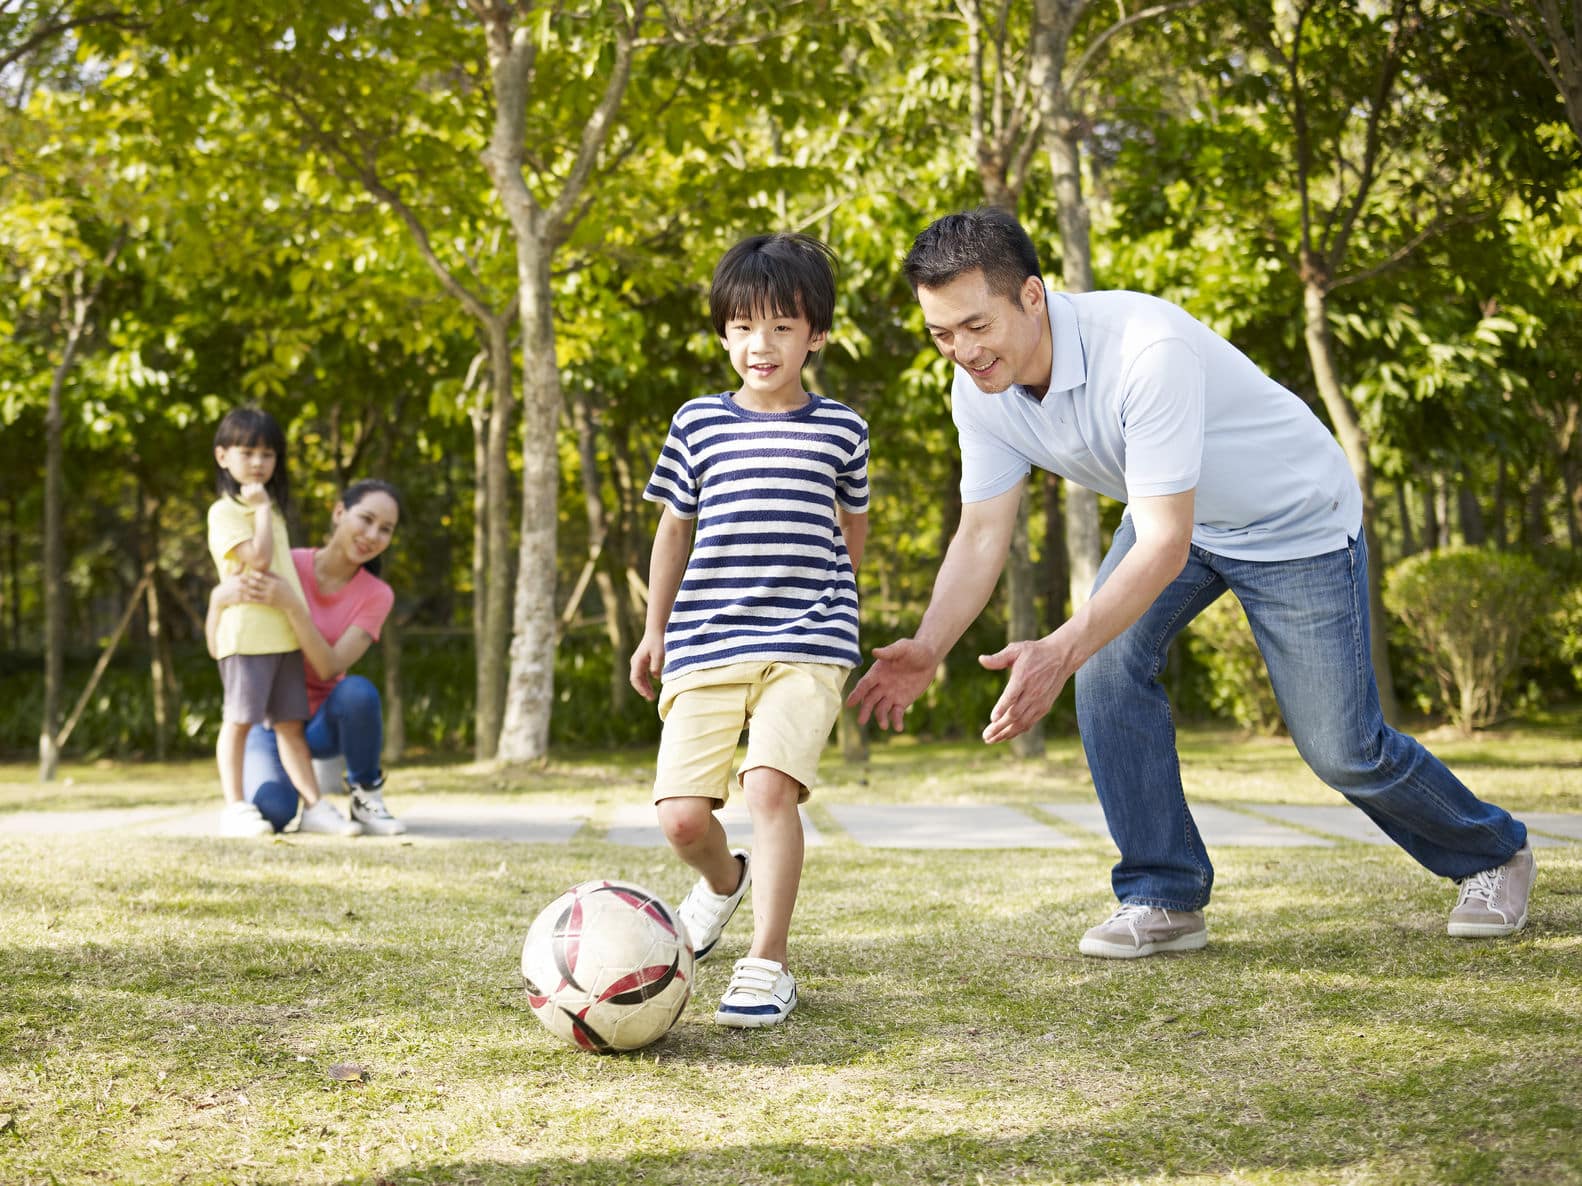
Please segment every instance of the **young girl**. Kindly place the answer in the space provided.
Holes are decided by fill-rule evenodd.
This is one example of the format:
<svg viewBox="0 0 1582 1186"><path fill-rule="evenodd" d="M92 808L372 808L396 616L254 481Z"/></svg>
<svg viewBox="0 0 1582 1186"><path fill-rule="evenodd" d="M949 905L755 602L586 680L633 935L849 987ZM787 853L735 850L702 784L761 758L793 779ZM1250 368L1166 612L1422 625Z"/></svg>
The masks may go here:
<svg viewBox="0 0 1582 1186"><path fill-rule="evenodd" d="M221 816L221 835L233 837L268 835L274 828L242 794L245 745L252 726L268 722L277 733L281 755L292 782L308 806L301 815L300 831L358 835L362 829L320 798L303 730L308 711L303 657L290 622L277 608L240 603L227 608L219 619L215 650L224 690L224 715L217 747L217 762L226 803ZM280 508L288 497L284 435L274 418L257 408L232 409L221 421L213 443L220 497L208 510L208 541L222 579L249 569L274 572L301 593Z"/></svg>

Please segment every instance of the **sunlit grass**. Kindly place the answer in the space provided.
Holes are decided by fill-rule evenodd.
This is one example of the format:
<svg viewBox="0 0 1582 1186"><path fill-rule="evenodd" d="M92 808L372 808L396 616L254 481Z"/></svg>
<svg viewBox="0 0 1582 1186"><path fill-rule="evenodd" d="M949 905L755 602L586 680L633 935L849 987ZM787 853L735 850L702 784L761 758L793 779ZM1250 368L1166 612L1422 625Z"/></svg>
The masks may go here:
<svg viewBox="0 0 1582 1186"><path fill-rule="evenodd" d="M1206 951L1131 963L1085 960L1074 951L1079 933L1109 909L1109 848L1094 837L1071 849L976 852L867 850L832 828L810 852L792 943L803 1004L781 1030L723 1031L708 1019L749 931L745 914L732 926L678 1027L639 1056L597 1058L565 1048L531 1018L516 972L519 940L534 912L564 885L596 874L629 877L677 900L689 877L665 851L609 845L587 829L565 845L291 838L257 844L141 835L5 836L6 809L209 803L213 774L199 765L80 771L46 797L20 768L0 772L0 1181L715 1183L1560 1183L1581 1181L1582 845L1543 849L1531 927L1513 942L1456 942L1443 935L1452 890L1391 848L1221 849ZM1075 741L1054 739L1048 759L1022 764L970 744L879 746L866 769L831 763L814 802L1034 803L1087 788ZM399 771L391 794L578 803L595 815L646 798L652 754L560 758L548 771L503 775L436 763ZM1335 802L1281 745L1197 733L1186 738L1188 780L1201 799ZM1574 752L1515 735L1466 749L1435 743L1475 786L1500 775L1511 806L1582 810ZM367 1068L366 1082L332 1082L328 1068L349 1061Z"/></svg>

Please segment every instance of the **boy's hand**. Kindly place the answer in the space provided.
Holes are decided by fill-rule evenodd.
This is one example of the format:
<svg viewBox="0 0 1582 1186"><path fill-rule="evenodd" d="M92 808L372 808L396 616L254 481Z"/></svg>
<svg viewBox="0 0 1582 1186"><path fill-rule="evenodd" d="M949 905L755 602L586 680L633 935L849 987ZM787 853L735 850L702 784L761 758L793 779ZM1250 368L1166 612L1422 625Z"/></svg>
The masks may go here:
<svg viewBox="0 0 1582 1186"><path fill-rule="evenodd" d="M629 681L632 687L647 700L653 701L656 696L651 680L662 671L664 656L663 636L656 637L645 634L633 653L630 664Z"/></svg>
<svg viewBox="0 0 1582 1186"><path fill-rule="evenodd" d="M247 483L241 485L239 495L242 501L249 506L255 508L268 505L270 500L268 493L264 485L260 483Z"/></svg>
<svg viewBox="0 0 1582 1186"><path fill-rule="evenodd" d="M880 728L900 732L904 727L904 712L926 689L933 680L938 661L931 650L910 637L873 650L874 662L847 699L846 706L859 708L859 723L866 723L871 715Z"/></svg>

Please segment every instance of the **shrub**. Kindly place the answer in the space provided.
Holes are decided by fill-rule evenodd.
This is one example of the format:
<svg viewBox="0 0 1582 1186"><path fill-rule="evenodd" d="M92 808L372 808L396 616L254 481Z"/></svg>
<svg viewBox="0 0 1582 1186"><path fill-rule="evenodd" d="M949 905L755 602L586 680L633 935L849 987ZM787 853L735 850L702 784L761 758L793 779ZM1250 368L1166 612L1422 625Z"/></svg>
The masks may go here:
<svg viewBox="0 0 1582 1186"><path fill-rule="evenodd" d="M1552 637L1556 656L1568 665L1573 682L1577 689L1582 689L1582 582L1572 587L1560 596L1558 605L1552 617Z"/></svg>
<svg viewBox="0 0 1582 1186"><path fill-rule="evenodd" d="M1229 716L1248 731L1273 736L1284 731L1284 722L1260 653L1242 607L1233 594L1225 594L1192 622L1186 635L1188 649L1202 671L1207 684L1206 699L1216 714Z"/></svg>
<svg viewBox="0 0 1582 1186"><path fill-rule="evenodd" d="M1390 571L1384 592L1386 608L1409 627L1412 642L1433 675L1440 705L1458 729L1466 733L1497 720L1506 690L1551 602L1546 571L1526 555L1463 547L1412 556Z"/></svg>

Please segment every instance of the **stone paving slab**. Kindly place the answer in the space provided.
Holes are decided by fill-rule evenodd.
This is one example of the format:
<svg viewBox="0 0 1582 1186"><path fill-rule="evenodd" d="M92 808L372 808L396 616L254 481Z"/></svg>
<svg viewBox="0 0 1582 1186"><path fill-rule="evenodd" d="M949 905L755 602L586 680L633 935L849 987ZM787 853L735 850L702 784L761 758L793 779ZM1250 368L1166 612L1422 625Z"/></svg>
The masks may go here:
<svg viewBox="0 0 1582 1186"><path fill-rule="evenodd" d="M855 841L868 847L920 849L1076 848L1078 841L1006 805L873 805L831 804L828 810Z"/></svg>
<svg viewBox="0 0 1582 1186"><path fill-rule="evenodd" d="M1393 846L1393 841L1363 812L1347 803L1331 805L1290 805L1257 803L1247 805L1248 810L1329 835L1348 840L1374 845Z"/></svg>
<svg viewBox="0 0 1582 1186"><path fill-rule="evenodd" d="M1309 835L1264 819L1214 804L1193 804L1190 809L1206 846L1214 847L1266 847L1333 846L1333 841ZM1073 802L1040 803L1041 808L1074 825L1109 840L1108 830L1100 807L1095 799Z"/></svg>
<svg viewBox="0 0 1582 1186"><path fill-rule="evenodd" d="M1541 832L1545 832L1568 838L1574 841L1582 840L1582 815L1547 812L1530 812L1517 816L1531 829ZM1535 845L1540 838L1535 838Z"/></svg>
<svg viewBox="0 0 1582 1186"><path fill-rule="evenodd" d="M1071 835L1008 805L828 804L829 813L852 840L869 847L932 849L1064 848L1095 840L1110 843L1099 805L1094 798L1043 803L1040 808L1071 827ZM1197 804L1192 811L1209 846L1329 846L1338 840L1386 846L1390 841L1362 812L1348 805ZM398 796L391 806L410 827L405 839L494 840L525 843L565 843L587 823L587 812L572 805L514 805L434 800L416 794ZM219 810L164 807L0 813L0 837L115 832L178 837L218 837ZM600 829L609 842L634 847L664 847L650 804L634 803L617 808ZM1548 848L1582 843L1582 813L1535 812L1524 815L1534 847ZM750 846L753 828L745 803L736 800L719 813L733 845ZM826 838L804 811L801 816L808 845L825 844Z"/></svg>
<svg viewBox="0 0 1582 1186"><path fill-rule="evenodd" d="M79 811L28 811L0 814L0 835L40 835L85 833L135 828L157 821L182 819L190 814L186 808L156 807L114 808ZM218 831L218 811L214 811L211 821L211 831Z"/></svg>
<svg viewBox="0 0 1582 1186"><path fill-rule="evenodd" d="M654 805L632 804L615 809L605 837L612 843L637 847L659 847L666 843L656 821ZM716 813L732 847L751 847L753 829L749 811L744 801L730 801ZM803 827L805 846L816 846L825 843L825 839L804 809L799 809Z"/></svg>

